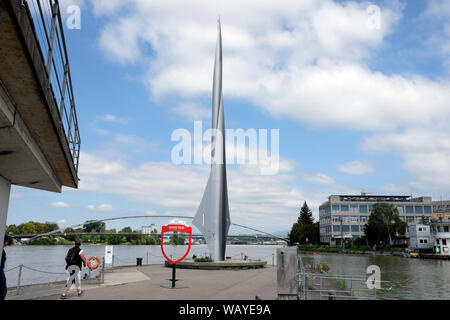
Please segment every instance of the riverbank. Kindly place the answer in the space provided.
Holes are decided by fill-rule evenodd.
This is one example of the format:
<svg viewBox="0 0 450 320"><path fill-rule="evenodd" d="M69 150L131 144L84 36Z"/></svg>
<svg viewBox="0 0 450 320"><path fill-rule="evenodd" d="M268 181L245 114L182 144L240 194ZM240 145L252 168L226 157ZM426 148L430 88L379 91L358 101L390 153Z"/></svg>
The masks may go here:
<svg viewBox="0 0 450 320"><path fill-rule="evenodd" d="M342 249L337 247L321 246L315 246L299 245L298 247L299 251L308 252L322 252L327 253L350 254L362 254L376 256L403 256L403 251L404 253L405 248L383 248L376 251L361 249L362 248L346 249Z"/></svg>

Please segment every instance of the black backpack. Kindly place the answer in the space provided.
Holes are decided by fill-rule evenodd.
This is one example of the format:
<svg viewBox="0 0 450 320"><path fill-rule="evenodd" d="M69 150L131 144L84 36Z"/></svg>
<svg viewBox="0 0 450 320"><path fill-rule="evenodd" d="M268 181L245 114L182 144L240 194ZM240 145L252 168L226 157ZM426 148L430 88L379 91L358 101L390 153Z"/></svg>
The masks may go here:
<svg viewBox="0 0 450 320"><path fill-rule="evenodd" d="M80 265L81 259L80 255L79 257L79 252L82 250L78 247L74 247L68 250L66 261L66 269L71 265Z"/></svg>

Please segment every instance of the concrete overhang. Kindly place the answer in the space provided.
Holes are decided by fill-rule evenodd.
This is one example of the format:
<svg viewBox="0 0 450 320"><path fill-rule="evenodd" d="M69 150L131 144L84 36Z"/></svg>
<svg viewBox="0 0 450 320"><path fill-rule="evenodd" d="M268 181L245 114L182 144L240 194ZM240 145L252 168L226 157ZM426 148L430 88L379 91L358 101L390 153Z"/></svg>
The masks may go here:
<svg viewBox="0 0 450 320"><path fill-rule="evenodd" d="M0 0L0 175L16 185L57 192L61 192L61 186L77 188L79 180L59 112L57 102L48 79L40 46L36 35L31 17L29 13L19 0Z"/></svg>

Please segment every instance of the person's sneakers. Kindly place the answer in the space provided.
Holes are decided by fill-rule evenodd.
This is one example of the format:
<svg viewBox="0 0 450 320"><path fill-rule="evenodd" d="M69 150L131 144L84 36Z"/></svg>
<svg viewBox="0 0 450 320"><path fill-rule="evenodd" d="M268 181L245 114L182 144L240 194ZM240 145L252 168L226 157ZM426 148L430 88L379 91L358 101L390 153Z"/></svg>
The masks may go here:
<svg viewBox="0 0 450 320"><path fill-rule="evenodd" d="M82 291L78 292L78 296L80 296L84 294L84 290L80 290Z"/></svg>
<svg viewBox="0 0 450 320"><path fill-rule="evenodd" d="M67 296L63 294L61 294L60 299L67 299Z"/></svg>

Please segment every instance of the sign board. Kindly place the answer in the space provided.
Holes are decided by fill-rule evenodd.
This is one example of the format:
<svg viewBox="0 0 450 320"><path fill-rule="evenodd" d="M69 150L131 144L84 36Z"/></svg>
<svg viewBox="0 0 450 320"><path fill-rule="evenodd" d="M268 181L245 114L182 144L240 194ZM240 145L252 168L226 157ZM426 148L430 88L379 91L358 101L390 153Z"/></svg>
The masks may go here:
<svg viewBox="0 0 450 320"><path fill-rule="evenodd" d="M105 246L105 264L112 264L113 262L113 246Z"/></svg>
<svg viewBox="0 0 450 320"><path fill-rule="evenodd" d="M161 249L163 254L167 261L172 262L170 263L175 264L181 261L187 256L189 252L191 247L192 233L192 227L186 225L178 224L170 224L162 227L161 236ZM174 233L185 233L189 235L189 241L187 250L181 258L175 261L167 257L167 256L164 249L164 234L169 232Z"/></svg>

